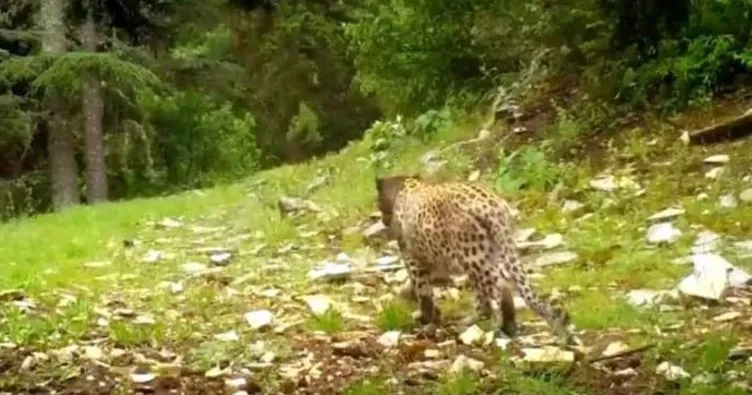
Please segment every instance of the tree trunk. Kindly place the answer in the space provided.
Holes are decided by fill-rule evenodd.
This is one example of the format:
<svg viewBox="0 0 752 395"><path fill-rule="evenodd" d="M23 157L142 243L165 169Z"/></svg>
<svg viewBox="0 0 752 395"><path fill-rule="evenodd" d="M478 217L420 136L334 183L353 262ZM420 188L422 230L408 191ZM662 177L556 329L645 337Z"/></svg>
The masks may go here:
<svg viewBox="0 0 752 395"><path fill-rule="evenodd" d="M100 79L95 71L89 71L84 75L83 98L83 108L85 120L86 154L86 170L87 202L91 204L106 201L108 194L107 173L102 125L103 113L103 104L100 86ZM86 19L81 32L84 49L92 53L97 51L97 32L93 14L93 2L89 2Z"/></svg>
<svg viewBox="0 0 752 395"><path fill-rule="evenodd" d="M67 128L63 119L65 105L61 97L55 91L49 91L45 101L49 116L46 121L48 133L48 147L53 209L57 210L80 203L77 181L77 166L75 158L75 139L71 131ZM44 32L42 43L43 52L55 55L63 54L66 50L65 31L63 23L65 0L43 0L41 7L41 21Z"/></svg>

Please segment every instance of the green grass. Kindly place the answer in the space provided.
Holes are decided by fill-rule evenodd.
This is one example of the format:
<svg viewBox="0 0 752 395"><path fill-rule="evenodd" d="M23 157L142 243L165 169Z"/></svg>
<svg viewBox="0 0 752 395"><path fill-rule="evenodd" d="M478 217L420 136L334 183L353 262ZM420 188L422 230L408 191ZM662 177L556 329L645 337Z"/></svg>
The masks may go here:
<svg viewBox="0 0 752 395"><path fill-rule="evenodd" d="M106 352L113 348L149 354L165 349L182 356L188 368L204 371L218 365L253 366L268 352L274 355L274 364L294 363L323 346L311 343L312 332L323 333L336 341L349 341L353 333L375 337L387 330L411 331L415 305L401 300L380 301L387 287L370 283L357 296L342 284L309 283L306 275L311 265L344 251L362 264L378 256L379 245L366 242L359 233L364 219L375 210L374 175L417 171L425 152L474 135L473 129L466 124L459 130L443 130L431 141L404 139L383 158L372 161L369 139L351 145L339 153L296 166L285 166L255 175L237 184L157 199L144 199L77 208L0 225L0 290L19 289L35 305L27 314L7 300L0 300L0 343L12 342L26 350L48 351L101 338ZM561 232L568 248L580 256L577 262L546 270L537 285L543 292L561 291L575 323L597 349L618 338L633 346L656 343L655 349L645 352L642 370L651 376L659 361L668 360L696 375L708 372L717 374L750 368L727 359L729 349L751 339L737 323L720 325L710 320L729 306L664 311L628 306L623 296L632 289L670 289L692 269L670 262L689 253L698 225L730 237L751 238L752 205L746 203L728 211L717 208L718 196L752 186L743 180L752 162L751 142L708 149L685 147L668 138L648 145L649 136L635 133L596 164L585 154L576 162L560 162L543 147L544 155L529 155L531 163L510 172L484 168L480 181L497 187L499 174L534 186L507 194L522 212L520 227L534 227L541 233ZM439 394L473 394L500 387L526 394L598 394L592 383L555 376L538 375L508 363L509 355L475 350L500 364L486 365L496 378L466 373L444 377L417 389ZM351 377L340 389L349 394L391 394L407 380L387 383L383 376L406 374L403 358L385 351L384 357L370 364L381 370ZM675 222L685 236L670 246L650 246L645 241L646 219L655 212L680 203L688 212ZM608 193L591 189L587 182L602 170L623 174L629 165L646 194L636 197L631 191ZM198 247L232 247L232 262L219 272L192 277L183 267L188 263L211 264ZM0 387L68 373L68 365L52 359L31 372L18 372L0 379ZM297 296L314 293L328 294L351 309L352 316L334 310L315 318ZM305 197L322 207L322 212L283 218L277 208L277 200L284 195ZM717 180L705 180L701 158L720 151L732 155L728 175ZM466 154L449 151L449 163L433 177L443 179L467 177L473 159ZM275 326L290 325L282 334L270 329L251 329L242 315L263 308L274 312ZM444 317L460 318L473 308L471 294L464 291L459 301L441 300ZM734 392L732 379L715 385L679 385L681 393L708 393L714 388ZM561 213L562 199L576 199L586 205L579 213ZM168 257L152 264L140 261L149 250L163 251ZM320 174L328 174L328 183L308 194L307 185ZM152 225L168 216L184 224L179 228L165 229ZM257 374L269 385L285 386L266 371ZM221 341L215 335L236 331L239 340ZM555 202L550 199L551 188L559 182L564 186ZM727 255L731 262L750 269L752 262ZM154 324L135 322L138 316L153 317ZM96 261L109 263L99 268L85 264ZM136 240L136 247L125 247L123 240ZM708 193L708 200L696 200L699 192ZM524 320L535 318L529 311L519 315ZM589 219L578 219L585 211L593 214ZM751 311L739 306L747 320ZM678 330L665 330L683 324Z"/></svg>

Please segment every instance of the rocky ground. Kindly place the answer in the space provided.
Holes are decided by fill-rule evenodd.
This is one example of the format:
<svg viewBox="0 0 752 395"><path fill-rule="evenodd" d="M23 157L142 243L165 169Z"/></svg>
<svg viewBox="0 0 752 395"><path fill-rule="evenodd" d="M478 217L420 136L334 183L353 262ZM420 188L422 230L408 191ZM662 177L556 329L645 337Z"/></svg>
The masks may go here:
<svg viewBox="0 0 752 395"><path fill-rule="evenodd" d="M544 163L542 173L526 170L527 181L554 171L559 185L546 191L526 190L510 197L521 212L517 243L539 288L562 299L576 323L584 345L566 350L557 346L546 326L518 300L523 333L515 340L494 337L487 322L466 329L457 323L472 307L472 298L460 275L453 286L436 289L446 320L434 338L422 337L414 322L415 305L397 296L407 277L393 242L384 239L377 215L364 215L375 208L368 186L373 177L354 186L341 186L353 173L328 174L308 169L296 188L277 188L269 197L265 188L297 170L285 169L276 177L244 184L244 199L191 216L139 218L137 230L103 244L96 260L75 262L75 268L57 269L52 260L45 271L28 274L44 278L25 288L21 268L15 272L19 287L0 290L0 393L109 394L113 393L198 394L288 393L303 394L456 394L527 393L564 394L748 393L752 387L752 296L747 269L752 265L752 152L749 141L706 148L687 148L677 139L654 140L639 136L614 149L607 163ZM458 174L487 183L509 178L487 169L468 167ZM361 201L357 215L345 210ZM293 189L306 198L290 197Z"/></svg>

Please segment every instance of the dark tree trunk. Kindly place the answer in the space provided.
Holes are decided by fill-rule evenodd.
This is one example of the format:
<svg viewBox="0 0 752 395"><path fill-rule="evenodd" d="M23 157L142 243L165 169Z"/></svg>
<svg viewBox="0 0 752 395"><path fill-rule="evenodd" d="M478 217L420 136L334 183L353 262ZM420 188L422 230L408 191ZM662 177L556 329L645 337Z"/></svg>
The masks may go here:
<svg viewBox="0 0 752 395"><path fill-rule="evenodd" d="M107 173L102 125L103 113L103 104L100 86L100 79L95 71L89 71L84 75L83 98L83 107L85 122L86 152L86 172L87 202L91 204L106 201L108 194ZM93 2L89 2L87 11L88 15L81 31L82 40L85 50L92 53L97 51L97 32L93 14Z"/></svg>
<svg viewBox="0 0 752 395"><path fill-rule="evenodd" d="M66 127L63 117L65 105L61 97L51 90L46 99L46 105L48 112L47 124L48 128L48 151L49 159L53 209L57 210L80 203L80 197L78 192L77 177L78 170L75 158L75 141L74 136L70 129ZM64 16L65 0L43 0L41 7L41 23L44 30L44 37L42 41L43 52L56 55L62 54L66 51L65 32L63 22Z"/></svg>

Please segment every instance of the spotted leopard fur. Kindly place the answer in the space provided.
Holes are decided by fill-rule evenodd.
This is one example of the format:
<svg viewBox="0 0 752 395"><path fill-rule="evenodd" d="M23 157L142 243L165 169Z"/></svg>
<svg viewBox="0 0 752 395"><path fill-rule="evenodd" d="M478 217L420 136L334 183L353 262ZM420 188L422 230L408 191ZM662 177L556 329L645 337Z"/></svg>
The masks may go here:
<svg viewBox="0 0 752 395"><path fill-rule="evenodd" d="M522 265L514 240L514 220L511 209L505 200L480 185L462 182L428 182L417 176L376 177L379 207L384 225L398 242L421 312L420 321L424 324L437 324L441 314L433 299L433 284L445 282L450 273L465 272L476 295L476 312L467 322L492 314L492 305L496 303L499 313L498 328L512 338L517 333L512 288L516 287L528 306L548 323L556 334L569 339L571 326L568 313L559 305L542 299L533 291Z"/></svg>

